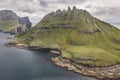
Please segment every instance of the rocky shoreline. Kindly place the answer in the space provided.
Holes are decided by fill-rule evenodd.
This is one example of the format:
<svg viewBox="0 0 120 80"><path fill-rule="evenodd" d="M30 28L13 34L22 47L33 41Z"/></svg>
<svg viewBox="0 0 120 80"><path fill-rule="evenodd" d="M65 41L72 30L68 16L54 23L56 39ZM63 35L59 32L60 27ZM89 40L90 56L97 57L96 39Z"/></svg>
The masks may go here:
<svg viewBox="0 0 120 80"><path fill-rule="evenodd" d="M78 64L69 59L60 57L61 52L59 50L55 49L45 48L34 46L29 46L25 44L19 44L11 43L12 42L4 44L8 47L11 47L12 46L24 49L35 50L49 51L51 53L55 55L55 54L58 55L49 59L56 65L60 67L66 68L71 71L73 71L82 75L93 77L94 77L100 80L120 80L120 65L116 65L108 67L97 67L93 68L86 66L84 66L80 64Z"/></svg>
<svg viewBox="0 0 120 80"><path fill-rule="evenodd" d="M72 61L66 58L62 58L59 56L57 57L55 57L51 58L51 61L55 63L53 64L57 64L55 65L66 68L71 71L73 71L86 76L94 77L101 80L120 80L120 65L116 65L109 67L100 67L92 68L85 66L83 66Z"/></svg>

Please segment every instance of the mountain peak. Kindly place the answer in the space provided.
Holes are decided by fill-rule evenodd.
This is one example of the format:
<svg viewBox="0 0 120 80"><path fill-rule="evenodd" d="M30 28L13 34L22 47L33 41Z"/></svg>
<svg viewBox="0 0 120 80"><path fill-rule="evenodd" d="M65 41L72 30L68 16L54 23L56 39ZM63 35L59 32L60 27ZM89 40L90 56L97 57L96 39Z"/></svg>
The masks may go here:
<svg viewBox="0 0 120 80"><path fill-rule="evenodd" d="M13 11L11 10L1 10L0 12L12 12L13 14Z"/></svg>
<svg viewBox="0 0 120 80"><path fill-rule="evenodd" d="M73 6L73 10L77 10L76 6Z"/></svg>
<svg viewBox="0 0 120 80"><path fill-rule="evenodd" d="M67 10L67 11L71 11L70 5Z"/></svg>
<svg viewBox="0 0 120 80"><path fill-rule="evenodd" d="M6 15L12 15L16 16L16 12L15 14L12 10L1 10L0 13L0 15L4 16L4 15L8 16Z"/></svg>
<svg viewBox="0 0 120 80"><path fill-rule="evenodd" d="M72 10L69 6L67 9L68 10L60 10L60 9L55 12L50 13L45 16L41 21L40 23L43 23L38 26L42 27L46 26L44 27L53 27L51 26L59 27L57 26L61 27L59 26L64 27L71 27L78 28L79 31L84 32L89 32L91 33L96 31L100 31L99 28L98 24L97 26L96 24L98 20L99 23L99 20L92 16L87 10L79 9L78 9L74 6Z"/></svg>
<svg viewBox="0 0 120 80"><path fill-rule="evenodd" d="M92 17L90 13L87 11L82 9L78 9L74 6L72 10L69 6L67 10L60 10L60 9L55 12L50 13L45 16L44 17L42 20L43 21L47 21L53 19L66 20L70 20L81 19L89 17Z"/></svg>

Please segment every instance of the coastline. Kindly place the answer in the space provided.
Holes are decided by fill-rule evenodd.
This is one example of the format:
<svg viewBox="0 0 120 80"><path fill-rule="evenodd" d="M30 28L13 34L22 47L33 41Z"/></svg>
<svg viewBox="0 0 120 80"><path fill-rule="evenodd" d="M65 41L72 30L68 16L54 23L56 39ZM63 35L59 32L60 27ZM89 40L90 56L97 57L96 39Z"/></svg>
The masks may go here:
<svg viewBox="0 0 120 80"><path fill-rule="evenodd" d="M67 68L67 70L72 71L73 71L82 75L96 78L100 80L119 80L120 78L120 65L115 65L107 67L96 67L92 68L87 66L84 66L80 64L78 64L74 62L67 58L64 58L60 57L61 52L59 50L55 49L45 48L34 46L29 46L25 44L18 44L10 42L8 43L6 43L5 46L9 47L13 46L14 47L22 48L23 49L34 50L38 50L47 51L55 55L57 56L55 56L50 58L50 59L55 65L60 67Z"/></svg>
<svg viewBox="0 0 120 80"><path fill-rule="evenodd" d="M85 66L75 63L72 61L66 58L62 58L59 56L57 57L52 57L51 60L54 64L60 67L66 68L70 71L73 71L82 75L93 77L94 77L100 80L119 80L120 78L120 71L119 73L120 69L120 65L116 65L109 67L100 67L92 68Z"/></svg>

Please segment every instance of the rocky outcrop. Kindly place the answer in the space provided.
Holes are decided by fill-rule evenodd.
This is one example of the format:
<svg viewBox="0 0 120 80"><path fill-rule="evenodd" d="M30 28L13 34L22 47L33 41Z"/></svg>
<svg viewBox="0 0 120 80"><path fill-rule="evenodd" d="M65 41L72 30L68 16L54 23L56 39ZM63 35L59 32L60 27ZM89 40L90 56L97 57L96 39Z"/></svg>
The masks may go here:
<svg viewBox="0 0 120 80"><path fill-rule="evenodd" d="M39 25L36 25L36 27L46 27L46 28L48 27L53 29L54 27L54 29L57 28L62 28L67 29L74 28L78 28L78 31L82 33L93 34L97 32L100 32L100 29L97 27L100 27L96 24L99 23L99 20L98 20L94 17L87 11L82 9L78 9L74 6L72 10L69 6L67 10L60 10L60 9L54 12L52 12L48 14L40 21L41 25L37 24ZM92 27L90 28L87 27ZM48 24L45 24L46 23Z"/></svg>
<svg viewBox="0 0 120 80"><path fill-rule="evenodd" d="M13 11L9 10L4 10L0 11L0 31L5 32L9 32L7 33L13 34L22 33L30 29L32 24L31 23L28 17L20 17L16 15Z"/></svg>
<svg viewBox="0 0 120 80"><path fill-rule="evenodd" d="M64 10L63 11L59 9L59 10L56 11L56 12L53 12L46 15L42 20L42 22L47 22L48 21L49 22L49 20L53 19L53 18L58 20L74 20L74 19L79 19L79 20L82 19L83 17L86 18L92 15L88 11L85 10L82 10L82 9L77 9L74 5L73 9L70 8L69 6L67 10ZM82 17L82 16L84 16Z"/></svg>
<svg viewBox="0 0 120 80"><path fill-rule="evenodd" d="M29 30L31 28L27 28L26 24L21 24L16 28L11 30L10 33L11 34L15 34L19 33L20 34L25 32Z"/></svg>
<svg viewBox="0 0 120 80"><path fill-rule="evenodd" d="M28 17L19 17L19 24L25 24L27 29L30 29L32 25Z"/></svg>

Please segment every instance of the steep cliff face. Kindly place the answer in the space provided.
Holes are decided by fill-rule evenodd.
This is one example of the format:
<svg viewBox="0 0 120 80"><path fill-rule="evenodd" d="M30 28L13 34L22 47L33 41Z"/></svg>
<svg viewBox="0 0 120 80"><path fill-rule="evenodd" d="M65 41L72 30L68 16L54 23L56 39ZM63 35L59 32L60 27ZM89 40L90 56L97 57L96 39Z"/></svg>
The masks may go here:
<svg viewBox="0 0 120 80"><path fill-rule="evenodd" d="M55 12L50 13L46 15L45 16L41 21L26 33L24 34L18 35L18 40L16 40L16 43L23 43L27 44L31 46L37 46L45 48L52 48L61 50L62 54L61 53L61 57L65 57L70 59L74 61L75 62L85 65L94 66L107 66L116 64L120 64L120 30L115 27L111 25L92 16L88 11L80 9L78 9L75 7L72 9L71 10L70 7L66 10L58 10Z"/></svg>
<svg viewBox="0 0 120 80"><path fill-rule="evenodd" d="M18 27L11 30L10 33L11 34L19 34L17 33L21 34L29 30L31 28L27 28L26 24L19 24L19 26Z"/></svg>
<svg viewBox="0 0 120 80"><path fill-rule="evenodd" d="M31 27L32 26L30 21L28 17L19 17L19 24L25 24L27 29L30 29Z"/></svg>
<svg viewBox="0 0 120 80"><path fill-rule="evenodd" d="M31 28L31 23L28 17L20 17L16 15L13 11L9 10L4 10L0 11L0 31L7 32L12 33L10 34L23 33L25 31L26 31ZM24 29L24 30L21 29L25 28Z"/></svg>

